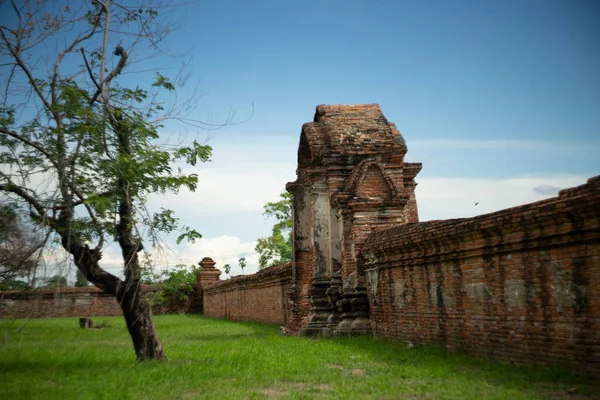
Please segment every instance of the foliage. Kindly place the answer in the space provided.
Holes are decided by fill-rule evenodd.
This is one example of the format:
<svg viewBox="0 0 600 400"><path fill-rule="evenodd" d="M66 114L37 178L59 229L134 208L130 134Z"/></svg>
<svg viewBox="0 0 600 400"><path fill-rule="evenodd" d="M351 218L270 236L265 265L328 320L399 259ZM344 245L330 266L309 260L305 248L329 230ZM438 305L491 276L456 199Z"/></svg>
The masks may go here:
<svg viewBox="0 0 600 400"><path fill-rule="evenodd" d="M28 285L27 286L27 282L21 280L15 279L10 279L0 282L0 290L19 290L26 289Z"/></svg>
<svg viewBox="0 0 600 400"><path fill-rule="evenodd" d="M232 276L230 274L231 270L230 264L225 264L223 267L225 273L230 277Z"/></svg>
<svg viewBox="0 0 600 400"><path fill-rule="evenodd" d="M585 378L565 369L512 365L450 353L431 347L408 347L401 343L367 337L343 338L328 340L279 336L279 326L250 323L239 323L196 316L165 315L155 318L157 327L169 347L169 363L132 364L133 356L128 350L126 326L122 318L105 317L113 327L101 330L79 330L77 318L67 318L0 321L3 336L8 338L0 351L0 399L27 400L122 398L125 392L128 399L259 399L272 397L298 399L505 399L510 400L541 399L594 399L600 396L600 384L597 379ZM103 379L89 379L98 375Z"/></svg>
<svg viewBox="0 0 600 400"><path fill-rule="evenodd" d="M176 192L183 187L195 191L198 180L196 174L183 174L173 169L173 163L179 161L192 165L210 160L211 147L194 141L190 146L163 146L158 143L159 113L163 108L159 100L162 90L172 91L176 87L168 78L157 73L151 91L138 87L134 89L117 84L117 78L130 63L127 49L117 44L113 53L116 67L107 74L104 68L109 61L107 43L93 40L105 29L110 30L107 19L109 15L129 22L139 20L146 28L157 24L158 10L147 7L131 9L108 0L103 3L95 1L83 20L66 6L63 14L52 15L39 8L27 21L18 21L32 28L23 32L0 25L0 49L4 56L14 59L14 70L28 80L34 96L26 100L18 96L3 98L0 107L0 143L4 148L0 153L0 160L11 168L11 173L0 173L0 188L9 200L24 202L30 210L34 220L79 240L96 241L100 248L105 239L118 240L118 214L126 186L135 214L135 235L141 235L145 228L147 236L154 238L159 232L168 233L181 228L178 240L201 237L194 229L180 225L172 210L163 210L153 215L145 214L146 197L152 193ZM75 38L56 58L54 75L47 77L42 74L37 78L23 50L31 50L53 33L75 27L86 31ZM35 191L26 185L38 173L47 174L55 188L46 192ZM75 57L81 51L82 71L73 77L62 71L65 56ZM34 115L18 113L15 105L8 102L15 99L32 103L41 111ZM41 33L33 29L36 18L47 22ZM9 89L17 82L8 80ZM65 226L63 219L69 219L69 227ZM30 4L23 7L30 14ZM87 52L81 48L88 44Z"/></svg>
<svg viewBox="0 0 600 400"><path fill-rule="evenodd" d="M200 268L194 265L188 266L181 264L177 264L174 269L164 271L160 274L146 273L144 280L144 284L156 285L159 289L154 300L164 305L176 304L188 300L189 296L193 294Z"/></svg>
<svg viewBox="0 0 600 400"><path fill-rule="evenodd" d="M43 245L43 239L36 235L35 227L30 225L26 225L22 219L18 214L18 210L7 206L0 207L0 288L7 288L20 289L18 277L27 277L29 282L38 264L39 258L39 251Z"/></svg>
<svg viewBox="0 0 600 400"><path fill-rule="evenodd" d="M141 295L141 269L139 253L158 242L161 234L179 233L177 241L198 239L201 235L190 227L181 225L171 210L165 209L153 214L146 209L149 194L176 192L183 188L194 191L198 183L197 175L183 173L176 163L193 165L210 160L212 148L197 141L176 144L161 142L159 135L163 120L176 117L177 103L165 109L166 99L178 84L158 72L149 88L140 87L143 78L131 73L125 81L120 79L144 43L151 49L161 51L160 44L172 28L171 21L159 17L169 10L159 3L144 0L134 7L130 3L111 0L92 0L72 8L67 0L62 6L49 1L0 2L0 55L3 60L0 64L0 165L0 201L21 205L33 222L50 230L87 279L106 293L114 295L131 325L130 333L139 359L165 358L151 319L149 307ZM123 279L112 274L101 267L102 252L106 244L115 241L120 246L123 257Z"/></svg>
<svg viewBox="0 0 600 400"><path fill-rule="evenodd" d="M77 287L87 287L89 286L89 282L86 278L84 274L78 269L76 272L76 280L74 286Z"/></svg>
<svg viewBox="0 0 600 400"><path fill-rule="evenodd" d="M292 216L291 195L286 192L280 194L280 200L276 202L270 202L265 205L263 215L270 217L274 217L277 221L273 227L271 236L264 238L259 238L256 245L255 250L259 255L259 269L275 265L279 265L292 260L292 227L293 225Z"/></svg>
<svg viewBox="0 0 600 400"><path fill-rule="evenodd" d="M47 280L44 286L46 288L50 288L54 289L67 287L68 286L68 282L66 277L58 274Z"/></svg>
<svg viewBox="0 0 600 400"><path fill-rule="evenodd" d="M239 259L238 262L239 265L242 270L242 274L244 270L244 269L247 265L247 261L245 257L243 257Z"/></svg>
<svg viewBox="0 0 600 400"><path fill-rule="evenodd" d="M183 301L187 300L194 290L200 268L192 264L189 269L184 265L177 265L175 269L163 272L164 279L161 282L161 298L165 301Z"/></svg>

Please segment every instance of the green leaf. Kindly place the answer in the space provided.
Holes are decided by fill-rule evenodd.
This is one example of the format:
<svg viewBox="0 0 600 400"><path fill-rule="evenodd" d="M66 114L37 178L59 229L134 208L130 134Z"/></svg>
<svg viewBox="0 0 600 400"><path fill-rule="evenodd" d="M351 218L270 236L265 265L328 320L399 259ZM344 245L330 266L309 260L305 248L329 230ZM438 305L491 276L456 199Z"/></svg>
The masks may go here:
<svg viewBox="0 0 600 400"><path fill-rule="evenodd" d="M184 239L188 241L188 242L195 243L195 240L203 238L202 237L202 235L198 232L197 231L186 226L184 226L183 229L183 233L179 235L175 243L180 244Z"/></svg>
<svg viewBox="0 0 600 400"><path fill-rule="evenodd" d="M157 72L155 75L155 80L152 84L153 87L161 87L166 89L170 91L174 91L175 89L174 85L170 82L168 78Z"/></svg>
<svg viewBox="0 0 600 400"><path fill-rule="evenodd" d="M264 238L259 238L255 247L255 251L259 254L259 268L264 268L268 266L277 265L291 261L293 255L292 234L292 228L293 224L292 217L291 194L285 192L280 194L280 200L276 202L268 202L264 207L263 215L270 217L274 217L277 221L273 226L271 236Z"/></svg>

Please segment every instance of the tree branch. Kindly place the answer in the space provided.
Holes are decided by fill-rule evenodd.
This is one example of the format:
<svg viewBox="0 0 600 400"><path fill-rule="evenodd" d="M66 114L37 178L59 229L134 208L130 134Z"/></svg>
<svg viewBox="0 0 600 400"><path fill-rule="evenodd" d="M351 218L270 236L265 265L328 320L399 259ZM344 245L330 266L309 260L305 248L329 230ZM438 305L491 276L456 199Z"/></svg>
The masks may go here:
<svg viewBox="0 0 600 400"><path fill-rule="evenodd" d="M100 69L100 93L104 96L104 72L106 68L107 51L108 43L108 36L110 24L110 10L108 6L108 0L107 0L106 4L98 0L92 0L96 3L100 5L105 14L105 24L103 36L102 49L102 53ZM94 99L98 96L94 95Z"/></svg>
<svg viewBox="0 0 600 400"><path fill-rule="evenodd" d="M85 52L83 46L80 50L82 54L86 67L88 73L94 84L99 91L101 89L99 84L95 78L95 77L85 54Z"/></svg>
<svg viewBox="0 0 600 400"><path fill-rule="evenodd" d="M12 137L20 141L24 144L33 148L41 153L57 168L57 165L49 153L44 149L40 143L32 141L14 131L4 128L0 128L0 132Z"/></svg>
<svg viewBox="0 0 600 400"><path fill-rule="evenodd" d="M88 34L83 35L83 34L77 36L77 38L64 50L60 53L56 60L54 64L52 82L51 84L52 98L54 104L57 100L56 83L58 79L59 75L59 66L66 54L70 53L74 49L76 45L90 38L94 35L96 31L95 25Z"/></svg>
<svg viewBox="0 0 600 400"><path fill-rule="evenodd" d="M13 183L6 175L0 172L8 181L8 183L0 184L0 191L12 193L24 200L30 205L35 208L38 213L41 216L52 219L46 215L46 209L38 201L34 196L30 195L26 189Z"/></svg>
<svg viewBox="0 0 600 400"><path fill-rule="evenodd" d="M24 62L21 56L20 51L20 36L17 36L17 46L15 47L9 40L4 30L4 27L0 25L0 36L3 40L9 50L15 61L17 65L21 68L28 78L29 82L40 99L48 110L50 112L54 115L52 106L37 83L31 71Z"/></svg>
<svg viewBox="0 0 600 400"><path fill-rule="evenodd" d="M94 95L90 103L91 105L96 101L98 96L104 91L104 89L108 84L113 79L118 75L119 75L126 65L128 59L128 55L125 49L124 49L120 44L116 46L114 54L121 57L117 65L109 74L104 80L100 82L100 88Z"/></svg>

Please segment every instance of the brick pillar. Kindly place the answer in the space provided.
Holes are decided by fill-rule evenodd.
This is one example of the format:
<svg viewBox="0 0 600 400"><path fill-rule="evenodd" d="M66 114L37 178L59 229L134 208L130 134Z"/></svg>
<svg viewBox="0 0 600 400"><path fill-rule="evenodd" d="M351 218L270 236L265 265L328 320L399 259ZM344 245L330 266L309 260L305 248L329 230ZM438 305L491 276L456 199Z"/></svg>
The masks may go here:
<svg viewBox="0 0 600 400"><path fill-rule="evenodd" d="M220 270L214 267L216 263L209 257L205 257L198 263L201 269L197 279L196 288L196 300L194 308L199 311L203 314L203 293L202 288L214 282L218 282L221 274Z"/></svg>
<svg viewBox="0 0 600 400"><path fill-rule="evenodd" d="M221 275L221 271L213 266L216 264L210 257L204 257L199 263L201 270L198 276L197 287L200 289L208 284L219 281L219 276Z"/></svg>
<svg viewBox="0 0 600 400"><path fill-rule="evenodd" d="M291 314L288 327L290 333L317 336L326 335L369 334L371 330L366 274L360 253L361 247L373 230L387 228L401 224L418 221L414 180L421 168L421 163L405 163L406 143L395 125L386 119L378 105L318 105L313 121L303 125L298 148L297 179L285 186L293 195L294 225L293 229L294 247L293 270L294 289L290 294Z"/></svg>

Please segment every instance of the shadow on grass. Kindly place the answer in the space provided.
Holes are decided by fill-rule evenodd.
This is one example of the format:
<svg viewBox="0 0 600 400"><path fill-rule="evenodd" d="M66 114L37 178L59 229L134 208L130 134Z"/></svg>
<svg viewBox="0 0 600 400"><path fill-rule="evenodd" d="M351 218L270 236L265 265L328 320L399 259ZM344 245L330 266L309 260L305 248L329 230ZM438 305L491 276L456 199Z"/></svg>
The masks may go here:
<svg viewBox="0 0 600 400"><path fill-rule="evenodd" d="M600 382L590 375L578 372L567 366L560 366L516 365L511 362L500 362L459 353L454 353L432 345L411 347L399 342L383 339L377 339L366 337L356 337L352 338L333 338L324 340L332 340L358 354L364 354L366 358L384 360L391 366L403 366L410 365L418 367L432 378L444 379L459 376L468 381L484 381L497 385L518 390L529 388L534 384L542 388L546 387L554 389L561 388L590 395L594 398L600 398Z"/></svg>
<svg viewBox="0 0 600 400"><path fill-rule="evenodd" d="M81 369L102 371L108 368L122 368L123 364L122 360L110 362L100 359L95 360L91 357L84 360L68 359L56 359L22 360L22 359L6 361L0 361L0 373L11 372L18 370L22 370L32 374L39 372L43 374L49 371L55 372L59 370L67 371L70 370L81 370ZM136 361L132 355L132 361ZM134 366L134 363L129 364Z"/></svg>
<svg viewBox="0 0 600 400"><path fill-rule="evenodd" d="M181 339L191 341L220 341L218 342L227 341L234 341L242 339L255 338L262 338L267 339L273 336L269 333L261 332L257 332L255 333L247 333L245 334L241 333L220 335L212 334L208 334L188 335L181 338Z"/></svg>

